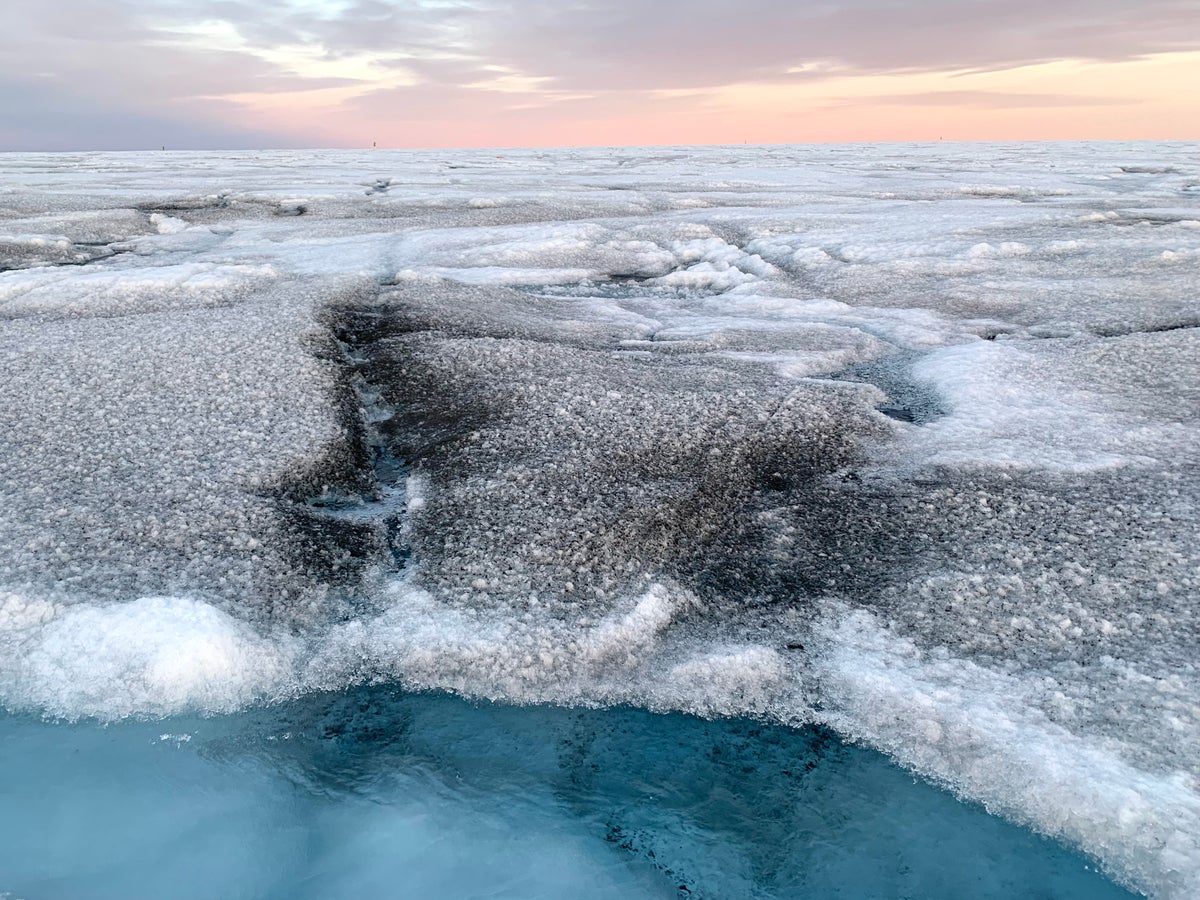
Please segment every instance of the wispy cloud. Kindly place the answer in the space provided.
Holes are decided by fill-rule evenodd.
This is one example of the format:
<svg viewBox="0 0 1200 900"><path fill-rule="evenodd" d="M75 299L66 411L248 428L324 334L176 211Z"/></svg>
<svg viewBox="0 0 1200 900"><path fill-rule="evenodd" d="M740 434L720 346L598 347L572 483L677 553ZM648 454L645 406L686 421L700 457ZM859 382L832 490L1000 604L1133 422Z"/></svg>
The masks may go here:
<svg viewBox="0 0 1200 900"><path fill-rule="evenodd" d="M873 73L1023 65L1065 58L1124 60L1157 53L1200 48L1200 5L1188 0L1057 0L830 0L656 0L652 3L611 0L585 0L556 4L530 0L473 0L469 2L385 4L372 0L370 7L408 8L400 22L427 15L422 32L457 48L466 58L549 79L558 87L595 90L619 88L667 89L814 76L824 69ZM313 26L313 35L340 47L377 47L389 27L392 44L429 49L429 44L414 42L403 24L392 22L380 29L350 27L361 16L361 2Z"/></svg>
<svg viewBox="0 0 1200 900"><path fill-rule="evenodd" d="M1121 98L1067 94L1017 93L979 90L966 90L958 91L946 90L901 94L866 95L839 99L840 104L854 106L874 106L883 105L929 107L968 107L976 109L1031 109L1129 105L1130 100Z"/></svg>

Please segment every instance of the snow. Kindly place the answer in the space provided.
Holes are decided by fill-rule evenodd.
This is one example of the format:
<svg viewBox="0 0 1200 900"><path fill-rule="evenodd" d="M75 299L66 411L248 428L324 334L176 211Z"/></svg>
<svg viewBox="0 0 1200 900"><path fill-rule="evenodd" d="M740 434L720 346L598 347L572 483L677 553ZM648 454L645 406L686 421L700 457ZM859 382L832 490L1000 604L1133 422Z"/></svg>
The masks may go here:
<svg viewBox="0 0 1200 900"><path fill-rule="evenodd" d="M230 710L377 680L520 703L610 704L827 724L1003 815L1084 848L1124 883L1165 898L1200 893L1200 534L1200 345L1197 162L1184 144L741 148L485 152L14 155L0 178L0 701L9 708L104 720Z"/></svg>

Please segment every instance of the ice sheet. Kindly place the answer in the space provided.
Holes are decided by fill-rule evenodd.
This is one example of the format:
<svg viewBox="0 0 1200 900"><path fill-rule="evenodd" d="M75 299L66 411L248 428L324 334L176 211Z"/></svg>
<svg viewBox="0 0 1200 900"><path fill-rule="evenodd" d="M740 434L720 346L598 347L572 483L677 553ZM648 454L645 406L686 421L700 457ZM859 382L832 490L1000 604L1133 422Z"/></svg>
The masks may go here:
<svg viewBox="0 0 1200 900"><path fill-rule="evenodd" d="M1092 853L1126 883L1166 898L1200 893L1197 814L1200 743L1198 539L1200 170L1185 144L680 148L650 151L16 155L0 174L0 692L4 705L72 718L216 712L377 680L519 702L547 701L827 722L966 796Z"/></svg>

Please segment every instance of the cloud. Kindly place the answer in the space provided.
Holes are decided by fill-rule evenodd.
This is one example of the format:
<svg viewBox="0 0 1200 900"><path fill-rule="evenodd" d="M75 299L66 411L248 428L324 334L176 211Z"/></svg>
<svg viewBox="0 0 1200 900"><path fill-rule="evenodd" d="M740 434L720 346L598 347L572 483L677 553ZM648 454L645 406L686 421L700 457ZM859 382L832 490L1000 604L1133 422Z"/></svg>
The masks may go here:
<svg viewBox="0 0 1200 900"><path fill-rule="evenodd" d="M524 75L551 79L557 88L582 90L695 88L741 82L811 79L823 71L876 73L1013 67L1066 58L1114 61L1200 48L1200 6L1193 0L1056 0L800 0L576 0L554 4L536 0L359 0L326 15L295 14L293 28L334 53L377 52L455 61L476 66L498 66ZM249 10L238 21L250 22Z"/></svg>
<svg viewBox="0 0 1200 900"><path fill-rule="evenodd" d="M194 115L132 108L114 99L99 102L67 93L52 84L0 79L0 148L7 150L45 151L50 150L108 150L213 148L218 149L241 149L294 147L305 143L294 136L221 125L221 104L206 104L193 110Z"/></svg>
<svg viewBox="0 0 1200 900"><path fill-rule="evenodd" d="M234 108L215 101L311 93L335 87L353 108L355 94L375 96L360 103L374 110L388 105L446 114L462 109L486 111L489 105L576 109L602 95L645 101L663 91L702 91L733 84L786 84L857 75L1003 69L1068 58L1119 62L1165 52L1200 49L1200 2L1189 0L906 0L563 0L276 0L5 0L0 9L0 106L7 107L8 134L33 134L56 116L99 128L97 140L115 141L115 133L87 115L93 109L124 117L127 133L173 122L194 141L230 140L241 132L217 123ZM1036 100L1034 94L959 95L952 91L904 102L917 105L991 104L993 108L1060 104L1063 95ZM470 89L489 84L527 92L523 102ZM24 96L40 96L51 119L39 118ZM64 139L74 126L57 120L52 131Z"/></svg>
<svg viewBox="0 0 1200 900"><path fill-rule="evenodd" d="M773 0L657 0L653 3L586 0L563 5L513 1L481 48L484 56L527 73L550 76L566 88L636 87L679 88L789 79L789 71L816 62L838 72L873 73L1011 67L1064 58L1125 60L1149 54L1200 47L1200 6L1186 0L1059 0L1053 4L1038 0ZM805 69L801 77L811 78L813 69Z"/></svg>
<svg viewBox="0 0 1200 900"><path fill-rule="evenodd" d="M427 123L441 119L469 119L488 122L564 118L584 120L626 115L633 106L649 115L683 112L691 105L691 98L649 94L635 91L607 91L594 94L577 94L546 92L531 94L492 89L434 84L419 84L413 86L396 88L366 93L348 102L347 107L353 114L378 118L393 123Z"/></svg>
<svg viewBox="0 0 1200 900"><path fill-rule="evenodd" d="M906 94L859 96L842 100L841 105L858 106L889 105L935 107L968 107L978 109L1026 109L1129 105L1129 99L1063 94L1016 93L978 90L934 91Z"/></svg>
<svg viewBox="0 0 1200 900"><path fill-rule="evenodd" d="M211 4L155 4L125 0L61 0L52 4L27 0L6 0L0 15L0 149L130 148L163 146L228 148L295 145L298 137L227 125L232 106L219 98L238 92L281 93L354 83L352 78L304 77L264 58L254 47L238 43L228 45L196 38L196 29L213 25Z"/></svg>

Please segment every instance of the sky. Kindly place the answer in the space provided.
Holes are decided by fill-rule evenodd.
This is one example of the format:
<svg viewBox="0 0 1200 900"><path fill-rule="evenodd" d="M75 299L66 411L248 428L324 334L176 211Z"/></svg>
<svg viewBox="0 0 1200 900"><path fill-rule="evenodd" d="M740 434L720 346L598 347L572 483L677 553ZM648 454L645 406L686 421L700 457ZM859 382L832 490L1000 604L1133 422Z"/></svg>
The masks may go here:
<svg viewBox="0 0 1200 900"><path fill-rule="evenodd" d="M0 150L225 149L305 147L496 147L956 140L1200 139L1200 0L278 0L3 0L0 10Z"/></svg>

